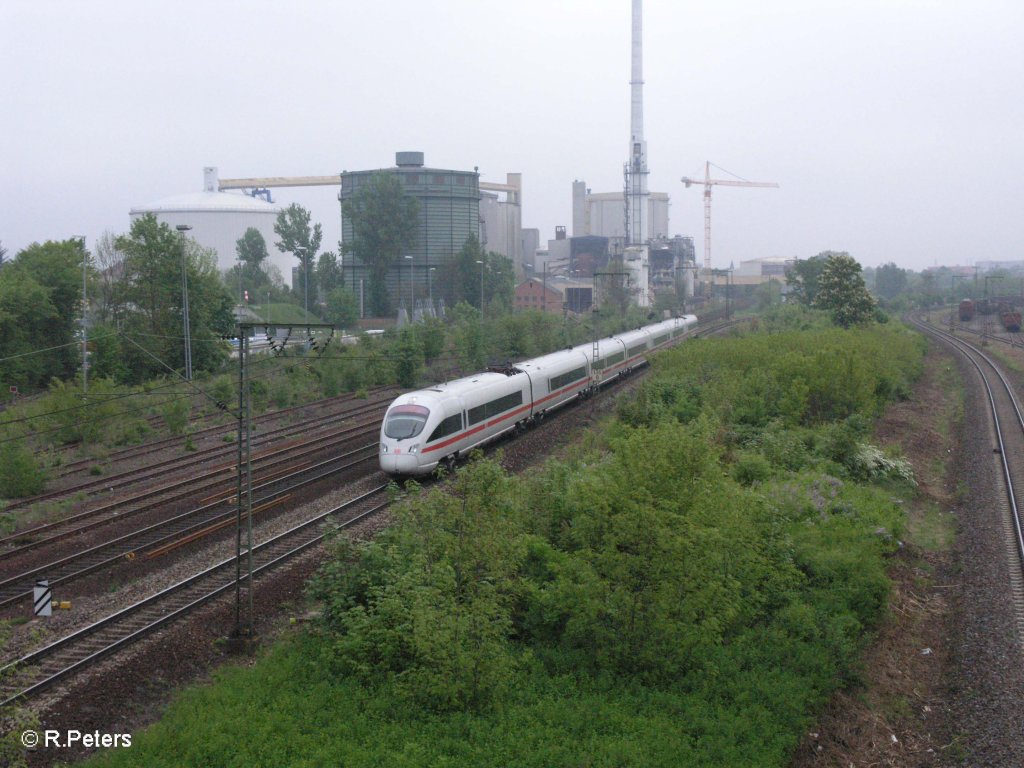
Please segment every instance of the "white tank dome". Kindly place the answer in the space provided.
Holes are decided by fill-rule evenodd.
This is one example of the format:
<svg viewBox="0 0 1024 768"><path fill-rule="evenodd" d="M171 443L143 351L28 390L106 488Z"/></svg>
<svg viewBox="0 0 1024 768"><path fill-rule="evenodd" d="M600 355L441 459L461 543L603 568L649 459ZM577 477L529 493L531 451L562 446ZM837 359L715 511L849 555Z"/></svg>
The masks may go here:
<svg viewBox="0 0 1024 768"><path fill-rule="evenodd" d="M141 207L131 209L130 214L198 211L251 212L271 213L276 216L281 207L261 199L235 192L204 192L169 196Z"/></svg>
<svg viewBox="0 0 1024 768"><path fill-rule="evenodd" d="M236 243L249 228L255 228L262 234L266 243L270 261L279 268L286 283L290 283L291 267L296 259L290 254L281 253L274 245L277 237L273 227L283 207L239 192L223 192L218 189L217 168L208 166L204 170L204 191L182 194L166 197L147 205L131 208L129 214L131 220L150 213L173 228L180 225L190 226L189 236L201 245L216 251L218 268L223 271L231 268L237 261Z"/></svg>

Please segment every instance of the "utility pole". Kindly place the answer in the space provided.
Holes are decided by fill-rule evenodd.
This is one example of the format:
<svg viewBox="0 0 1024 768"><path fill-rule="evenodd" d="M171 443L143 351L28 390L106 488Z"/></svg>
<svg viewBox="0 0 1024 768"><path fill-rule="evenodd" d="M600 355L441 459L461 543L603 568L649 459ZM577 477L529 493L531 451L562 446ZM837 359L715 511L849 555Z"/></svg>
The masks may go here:
<svg viewBox="0 0 1024 768"><path fill-rule="evenodd" d="M254 637L253 559L251 434L251 380L249 371L250 339L256 326L266 329L268 339L276 337L278 328L288 328L289 335L294 327L304 328L309 334L315 329L335 330L333 325L324 323L274 326L267 323L251 323L239 321L237 328L239 343L239 358L238 380L239 384L238 411L236 494L237 505L236 518L235 621L234 638L250 640ZM246 562L243 575L243 555ZM244 581L246 596L242 594Z"/></svg>
<svg viewBox="0 0 1024 768"><path fill-rule="evenodd" d="M83 395L88 395L88 351L87 328L87 267L88 261L86 247L86 236L82 235L78 235L73 238L79 242L82 256L82 355L83 389Z"/></svg>
<svg viewBox="0 0 1024 768"><path fill-rule="evenodd" d="M476 260L476 263L480 265L480 301L481 323L484 318L484 261L480 260Z"/></svg>
<svg viewBox="0 0 1024 768"><path fill-rule="evenodd" d="M185 238L185 233L193 228L186 224L180 224L175 226L180 238L182 271L182 295L185 356L185 376L187 381L192 381L192 367L189 310Z"/></svg>

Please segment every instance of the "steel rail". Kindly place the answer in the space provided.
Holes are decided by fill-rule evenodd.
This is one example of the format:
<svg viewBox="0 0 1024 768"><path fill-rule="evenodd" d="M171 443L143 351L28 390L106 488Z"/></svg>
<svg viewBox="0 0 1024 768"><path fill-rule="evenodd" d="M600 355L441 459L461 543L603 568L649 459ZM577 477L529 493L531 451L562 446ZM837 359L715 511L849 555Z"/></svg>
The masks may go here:
<svg viewBox="0 0 1024 768"><path fill-rule="evenodd" d="M138 621L142 612L157 608L171 597L179 594L204 579L215 577L220 571L227 571L229 576L236 562L236 557L230 557L212 566L42 648L24 655L0 668L0 678L18 673L25 668L36 665L62 650L67 651L102 630L128 623L127 632L97 648L85 645L86 655L76 658L40 680L5 697L0 703L1 708L41 691L73 672L88 666L115 651L150 634L157 629L219 596L236 585L233 577L153 620L146 618L142 627L132 627L129 618ZM345 510L368 501L386 492L390 484L385 484L305 521L253 548L254 555L268 553L272 558L253 569L253 576L271 570L322 541L326 534L323 530L309 537L310 528ZM388 507L390 502L386 501L375 505L338 524L338 529L345 529ZM287 543L288 549L282 553L276 553L275 548ZM301 535L301 541L293 546L288 540ZM249 577L243 574L242 581Z"/></svg>
<svg viewBox="0 0 1024 768"><path fill-rule="evenodd" d="M987 375L975 357L979 358L985 362L998 378L1006 393L1012 406L1019 427L1024 436L1024 417L1012 385L1006 378L999 366L983 351L963 340L930 324L915 318L911 321L926 332L945 341L951 346L960 351L966 359L970 361L980 375L986 391L993 419L1006 489L1015 535L1015 546L1020 560L1018 565L1024 573L1024 528L1017 500L1017 496L1008 459L1003 430L995 395Z"/></svg>
<svg viewBox="0 0 1024 768"><path fill-rule="evenodd" d="M56 490L19 500L6 508L7 512L41 502L55 499L96 488L110 488L128 485L148 479L167 471L167 462L161 462L103 477L92 479L62 490ZM174 459L174 470L207 463L213 458L220 455L229 455L234 449L230 446L218 445L193 452L186 458ZM325 416L318 417L260 432L256 436L255 441L262 445L276 436L295 433L300 434L311 424L324 421ZM384 403L391 401L387 398L361 403L350 411L328 415L327 418L351 418L368 415ZM8 535L0 544L13 537Z"/></svg>
<svg viewBox="0 0 1024 768"><path fill-rule="evenodd" d="M0 538L0 546L15 545L11 548L0 552L0 560L7 559L39 546L79 534L151 509L159 504L170 503L220 485L224 481L216 478L235 468L235 464L223 464L189 478L147 490L126 498L69 516L61 520L35 526ZM309 439L281 446L254 456L253 461L260 464L263 472L290 459L298 459L323 450L324 445L353 434L358 435L375 421L371 419L365 422L361 421ZM97 517L105 513L113 513L108 517L62 531L60 529ZM43 538L25 542L24 538L59 531ZM372 411L361 413L360 417L377 415ZM167 498L155 498L167 493L175 494ZM148 502L135 508L129 506Z"/></svg>
<svg viewBox="0 0 1024 768"><path fill-rule="evenodd" d="M0 597L0 609L30 596L36 577L46 576L51 586L76 579L111 566L152 548L170 543L212 524L236 515L236 509L214 512L226 502L222 499L183 513L41 566L34 567L0 582L0 590L9 591L8 595ZM374 442L305 468L288 476L254 487L253 491L261 491L296 477L303 477L300 481L281 488L255 500L257 504L264 504L293 491L377 457L378 442ZM350 459L344 466L325 469L328 465ZM153 539L148 536L170 528L170 532ZM61 571L83 561L89 564L69 570ZM172 527L188 520L194 521L182 528ZM99 560L88 562L96 555L101 555ZM367 454L354 459L359 454Z"/></svg>
<svg viewBox="0 0 1024 768"><path fill-rule="evenodd" d="M234 578L179 607L137 627L130 624L128 633L96 648L86 644L86 654L80 658L74 658L58 670L7 697L0 702L0 707L14 703L41 691L75 671L84 668L215 598L235 586ZM236 557L230 557L153 595L31 653L25 655L0 668L0 676L34 665L120 622L137 617L141 612L179 593L220 570L228 569L235 565ZM391 484L386 484L302 523L254 548L254 554L264 552L289 537L306 530L345 509L384 492ZM307 550L324 538L325 533L320 533L253 569L253 575L260 574ZM743 320L731 320L696 329L676 342L720 331L737 324ZM385 502L362 512L357 516L339 524L339 528L346 528L387 507L389 503Z"/></svg>

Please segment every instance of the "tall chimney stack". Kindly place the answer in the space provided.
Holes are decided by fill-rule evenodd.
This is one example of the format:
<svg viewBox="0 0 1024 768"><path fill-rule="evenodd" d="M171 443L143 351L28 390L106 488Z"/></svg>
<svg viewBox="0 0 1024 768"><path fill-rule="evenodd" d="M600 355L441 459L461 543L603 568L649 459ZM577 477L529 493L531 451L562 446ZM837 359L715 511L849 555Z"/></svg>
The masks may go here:
<svg viewBox="0 0 1024 768"><path fill-rule="evenodd" d="M644 245L648 236L647 148L643 130L642 19L642 0L632 0L631 91L631 132L629 156L626 166L626 191L627 227L630 245Z"/></svg>

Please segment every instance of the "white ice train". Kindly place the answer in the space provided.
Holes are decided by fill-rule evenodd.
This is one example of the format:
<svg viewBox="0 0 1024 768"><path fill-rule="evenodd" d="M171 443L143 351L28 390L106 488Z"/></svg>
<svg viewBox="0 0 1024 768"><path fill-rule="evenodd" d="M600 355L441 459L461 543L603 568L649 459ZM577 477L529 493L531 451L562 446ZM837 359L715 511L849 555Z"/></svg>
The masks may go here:
<svg viewBox="0 0 1024 768"><path fill-rule="evenodd" d="M513 429L522 429L543 418L546 413L577 398L586 396L612 379L646 363L650 352L669 345L688 333L697 323L696 316L686 315L655 324L518 363L502 372L483 372L402 395L387 410L381 429L379 456L381 469L392 475L421 475L430 473L439 465L453 466L458 458L473 449Z"/></svg>

